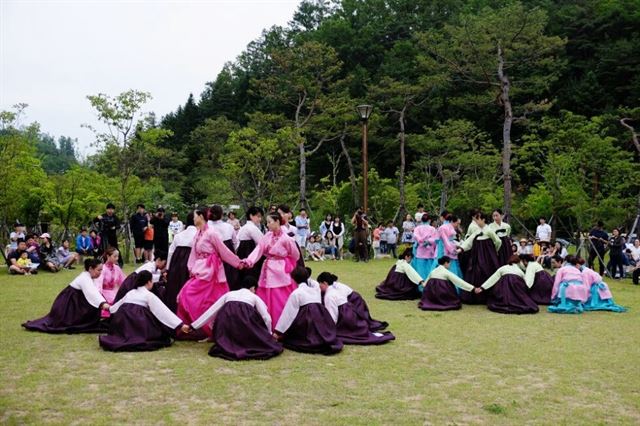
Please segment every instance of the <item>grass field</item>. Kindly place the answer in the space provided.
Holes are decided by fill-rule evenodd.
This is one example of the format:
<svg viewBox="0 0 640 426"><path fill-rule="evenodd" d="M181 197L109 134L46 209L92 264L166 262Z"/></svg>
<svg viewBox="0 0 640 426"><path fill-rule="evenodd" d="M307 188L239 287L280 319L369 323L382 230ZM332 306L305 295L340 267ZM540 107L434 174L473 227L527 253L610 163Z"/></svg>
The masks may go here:
<svg viewBox="0 0 640 426"><path fill-rule="evenodd" d="M56 294L79 272L73 271L27 277L0 276L1 323L0 346L0 423L101 424L111 423L164 424L520 424L640 424L640 288L627 280L609 282L617 302L630 308L626 314L598 312L573 316L553 315L542 309L538 315L514 316L495 314L480 306L464 306L461 311L440 313L418 311L415 302L382 302L373 297L374 287L387 273L391 260L358 264L346 261L311 265L316 275L325 267L361 293L367 301L375 318L389 321L397 340L381 347L346 347L339 355L328 357L286 352L270 361L232 362L207 356L209 343L179 342L169 348L151 353L106 353L99 348L96 335L49 335L24 331L20 323L46 314Z"/></svg>

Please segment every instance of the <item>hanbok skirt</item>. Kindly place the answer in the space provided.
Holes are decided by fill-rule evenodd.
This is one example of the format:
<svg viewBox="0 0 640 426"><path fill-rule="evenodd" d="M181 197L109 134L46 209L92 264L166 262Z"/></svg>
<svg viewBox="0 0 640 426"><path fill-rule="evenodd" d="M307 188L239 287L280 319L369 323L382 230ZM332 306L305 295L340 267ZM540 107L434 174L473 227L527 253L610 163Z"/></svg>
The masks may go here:
<svg viewBox="0 0 640 426"><path fill-rule="evenodd" d="M475 287L479 287L499 268L499 263L497 253L493 241L489 239L485 240L476 240L473 242L473 246L466 259L466 268L464 271L464 279ZM470 292L462 292L459 297L463 303L470 304L485 304L487 300L487 294L490 292L484 292L477 294Z"/></svg>
<svg viewBox="0 0 640 426"><path fill-rule="evenodd" d="M436 258L431 259L419 258L414 256L411 265L418 273L423 280L427 278L432 271L438 266Z"/></svg>
<svg viewBox="0 0 640 426"><path fill-rule="evenodd" d="M256 263L252 268L238 270L239 277L238 278L240 284L242 284L244 277L251 275L257 279L259 278L261 271L265 258L263 255ZM252 240L241 240L237 252L237 256L241 259L246 259L252 252L256 246L255 242Z"/></svg>
<svg viewBox="0 0 640 426"><path fill-rule="evenodd" d="M545 271L540 271L535 274L533 286L529 290L529 295L533 301L540 305L547 305L551 304L551 296L553 288L554 282L553 278Z"/></svg>
<svg viewBox="0 0 640 426"><path fill-rule="evenodd" d="M584 292L584 284L580 281L564 281L559 284L558 290L558 294L553 297L550 305L547 310L552 313L577 314L582 313L584 309L583 303L585 303L587 298L583 296Z"/></svg>
<svg viewBox="0 0 640 426"><path fill-rule="evenodd" d="M165 295L164 300L167 307L175 313L177 310L177 297L184 285L189 279L190 275L187 264L192 248L187 246L178 246L172 256L170 268L167 277L167 282L165 288Z"/></svg>
<svg viewBox="0 0 640 426"><path fill-rule="evenodd" d="M96 308L89 304L81 290L66 286L59 294L54 301L51 309L48 315L36 320L27 321L21 325L31 331L37 331L49 333L93 333L104 332L105 328L101 322L100 309Z"/></svg>
<svg viewBox="0 0 640 426"><path fill-rule="evenodd" d="M539 311L537 304L533 301L529 295L529 290L523 278L517 275L512 274L508 274L501 277L497 283L492 288L488 295L487 306L489 310L496 312L507 314L533 314Z"/></svg>
<svg viewBox="0 0 640 426"><path fill-rule="evenodd" d="M189 280L180 291L177 298L178 302L177 315L185 324L190 324L197 319L222 296L230 290L226 282L204 281L194 277ZM191 340L199 340L203 337L201 333L191 333L187 335L178 332L177 338ZM212 333L211 326L208 324L199 329L204 333L205 337L211 337Z"/></svg>
<svg viewBox="0 0 640 426"><path fill-rule="evenodd" d="M236 301L226 302L217 314L213 327L213 338L215 343L209 351L209 355L230 360L260 359L265 360L279 355L283 350L282 345L276 341L255 307L247 303Z"/></svg>
<svg viewBox="0 0 640 426"><path fill-rule="evenodd" d="M328 355L334 354L341 351L343 347L343 342L337 336L336 326L328 311L319 303L311 303L301 307L296 317L288 330L284 333L283 340L284 347L291 350L308 353L316 353Z"/></svg>
<svg viewBox="0 0 640 426"><path fill-rule="evenodd" d="M504 236L500 238L502 242L501 246L498 252L498 261L500 266L503 266L507 264L510 257L514 254L512 248L512 242L511 238L507 236Z"/></svg>
<svg viewBox="0 0 640 426"><path fill-rule="evenodd" d="M290 295L293 291L297 289L297 284L291 284L286 286L272 288L262 287L258 287L256 291L256 295L261 298L267 307L272 319L272 327L274 330Z"/></svg>
<svg viewBox="0 0 640 426"><path fill-rule="evenodd" d="M453 310L457 310L461 308L461 302L455 287L452 283L447 280L433 278L428 280L424 288L420 302L418 303L418 307L423 310L433 310L438 311Z"/></svg>
<svg viewBox="0 0 640 426"><path fill-rule="evenodd" d="M380 333L376 332L371 332L367 321L359 317L356 311L349 302L338 307L338 320L336 326L336 335L344 344L365 345L374 345L383 344L395 339L395 336L389 332Z"/></svg>
<svg viewBox="0 0 640 426"><path fill-rule="evenodd" d="M590 291L589 297L587 301L584 305L584 311L600 311L625 312L627 309L615 303L610 290L605 282L601 282L592 285Z"/></svg>
<svg viewBox="0 0 640 426"><path fill-rule="evenodd" d="M379 321L372 318L370 313L366 302L357 291L353 291L348 297L348 301L358 316L360 318L366 321L368 325L370 331L377 331L385 329L388 325L388 323L384 321Z"/></svg>
<svg viewBox="0 0 640 426"><path fill-rule="evenodd" d="M420 292L417 284L413 283L406 274L395 272L395 264L388 274L385 280L376 287L376 298L388 300L412 300L420 298Z"/></svg>
<svg viewBox="0 0 640 426"><path fill-rule="evenodd" d="M108 335L99 337L99 344L105 350L118 352L121 351L151 351L170 346L172 343L172 330L160 322L152 313L149 308L131 303L124 303L119 308L111 317Z"/></svg>
<svg viewBox="0 0 640 426"><path fill-rule="evenodd" d="M239 274L238 269L224 262L223 261L223 265L228 286L231 291L240 289ZM231 251L235 254L235 248L231 239L223 241L223 244Z"/></svg>

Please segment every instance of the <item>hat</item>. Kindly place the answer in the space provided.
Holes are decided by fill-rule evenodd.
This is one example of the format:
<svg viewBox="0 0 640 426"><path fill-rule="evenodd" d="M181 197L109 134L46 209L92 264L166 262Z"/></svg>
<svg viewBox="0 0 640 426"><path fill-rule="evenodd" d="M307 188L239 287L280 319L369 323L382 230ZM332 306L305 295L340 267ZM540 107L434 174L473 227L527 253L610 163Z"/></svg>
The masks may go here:
<svg viewBox="0 0 640 426"><path fill-rule="evenodd" d="M50 239L51 237L49 233L44 233L38 238L46 238Z"/></svg>
<svg viewBox="0 0 640 426"><path fill-rule="evenodd" d="M522 238L521 237L520 242L525 242L525 244L528 240L526 238Z"/></svg>

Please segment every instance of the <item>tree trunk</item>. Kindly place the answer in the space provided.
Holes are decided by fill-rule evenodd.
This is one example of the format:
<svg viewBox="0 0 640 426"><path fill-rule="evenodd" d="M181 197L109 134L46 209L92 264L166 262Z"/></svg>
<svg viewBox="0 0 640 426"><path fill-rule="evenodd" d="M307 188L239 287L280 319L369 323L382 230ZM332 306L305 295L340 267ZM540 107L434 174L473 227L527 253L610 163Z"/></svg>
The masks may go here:
<svg viewBox="0 0 640 426"><path fill-rule="evenodd" d="M438 163L437 167L438 171L441 177L441 184L442 184L440 204L440 214L445 210L448 199L447 182L442 163Z"/></svg>
<svg viewBox="0 0 640 426"><path fill-rule="evenodd" d="M639 154L640 154L640 141L634 127L627 123L627 121L631 121L631 119L629 118L624 118L620 120L620 122L623 126L630 130L632 136L632 140Z"/></svg>
<svg viewBox="0 0 640 426"><path fill-rule="evenodd" d="M508 221L511 213L511 171L510 167L511 149L511 140L510 136L513 119L513 114L512 107L509 96L510 86L509 78L504 74L504 61L503 52L500 44L498 44L498 74L501 86L501 92L500 97L504 110L503 137L502 170L503 169L504 200L503 211L505 221Z"/></svg>
<svg viewBox="0 0 640 426"><path fill-rule="evenodd" d="M303 141L298 144L300 159L300 166L299 175L300 181L299 208L308 208L306 194L306 160L305 145Z"/></svg>
<svg viewBox="0 0 640 426"><path fill-rule="evenodd" d="M399 183L399 208L398 212L403 221L406 214L405 183L405 169L406 165L405 150L405 116L408 103L406 103L400 113L399 120L400 131L399 135L400 143L400 160Z"/></svg>
<svg viewBox="0 0 640 426"><path fill-rule="evenodd" d="M359 206L359 201L357 185L356 177L354 167L352 161L345 144L345 138L347 133L347 129L346 124L340 137L340 143L341 147L346 159L349 171L349 177L351 185L352 191L352 195L354 206Z"/></svg>

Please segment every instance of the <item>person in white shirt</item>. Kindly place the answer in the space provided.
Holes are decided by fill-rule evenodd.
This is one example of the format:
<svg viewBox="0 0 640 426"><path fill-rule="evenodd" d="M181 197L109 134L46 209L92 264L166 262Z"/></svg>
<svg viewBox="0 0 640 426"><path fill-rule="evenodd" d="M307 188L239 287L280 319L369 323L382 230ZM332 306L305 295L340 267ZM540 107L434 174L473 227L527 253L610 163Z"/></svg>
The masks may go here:
<svg viewBox="0 0 640 426"><path fill-rule="evenodd" d="M13 226L14 226L14 231L10 233L10 243L6 252L7 255L12 251L17 249L17 243L19 239L25 240L26 236L24 226L20 222L16 221Z"/></svg>
<svg viewBox="0 0 640 426"><path fill-rule="evenodd" d="M394 225L392 221L389 221L384 231L383 232L385 236L387 251L387 253L390 253L394 259L397 258L397 251L396 251L399 234L398 228Z"/></svg>
<svg viewBox="0 0 640 426"><path fill-rule="evenodd" d="M212 324L212 334L214 343L208 355L230 360L261 359L269 359L282 353L283 347L274 337L271 332L272 322L266 304L255 293L257 285L256 277L249 275L244 278L241 289L229 292L224 295L197 319L190 325L194 329L198 329L207 324Z"/></svg>
<svg viewBox="0 0 640 426"><path fill-rule="evenodd" d="M415 222L419 224L420 223L422 222L422 216L425 212L424 213L424 208L423 204L418 204L417 207L417 211L414 216L415 220Z"/></svg>
<svg viewBox="0 0 640 426"><path fill-rule="evenodd" d="M407 248L401 255L399 259L389 272L385 280L376 287L376 298L391 300L410 300L420 298L421 293L420 287L423 283L421 276L418 273L411 265L411 261L413 258L412 248Z"/></svg>
<svg viewBox="0 0 640 426"><path fill-rule="evenodd" d="M193 211L187 215L186 224L186 229L176 235L170 245L165 268L166 272L166 280L164 300L166 305L175 313L177 309L177 296L184 285L190 277L190 274L187 266L193 243L197 230L193 222Z"/></svg>
<svg viewBox="0 0 640 426"><path fill-rule="evenodd" d="M104 330L101 321L101 310L108 310L110 306L98 290L94 281L100 277L103 266L101 261L97 259L86 259L84 263L84 271L60 292L53 303L50 313L44 317L36 320L26 321L22 326L28 330L50 333L75 333L96 332Z"/></svg>
<svg viewBox="0 0 640 426"><path fill-rule="evenodd" d="M136 275L136 288L131 290L119 301L110 308L111 317L110 321L109 334L99 337L99 344L104 350L113 351L146 351L155 350L170 346L175 332L179 329L184 333L190 333L190 327L182 322L151 290L153 286L152 274L145 270Z"/></svg>
<svg viewBox="0 0 640 426"><path fill-rule="evenodd" d="M321 291L324 295L323 300L324 305L327 310L336 324L337 336L343 343L347 344L370 345L382 344L396 339L390 332L372 332L369 328L368 321L360 317L348 300L343 288L339 286L334 286L336 276L328 272L323 272L318 277L318 281Z"/></svg>
<svg viewBox="0 0 640 426"><path fill-rule="evenodd" d="M171 216L171 220L168 226L169 230L169 243L172 243L173 239L176 235L184 230L184 226L182 222L178 219L178 214L177 212L173 212Z"/></svg>
<svg viewBox="0 0 640 426"><path fill-rule="evenodd" d="M331 316L322 303L321 292L318 284L309 282L309 274L305 268L298 266L290 274L299 287L291 293L275 328L274 336L283 343L286 348L296 351L310 353L319 353L327 355L333 354L342 350L343 344L337 337L336 325Z"/></svg>
<svg viewBox="0 0 640 426"><path fill-rule="evenodd" d="M541 242L545 242L550 243L551 240L552 230L551 226L546 223L546 219L543 217L539 217L539 224L536 229L536 236Z"/></svg>

